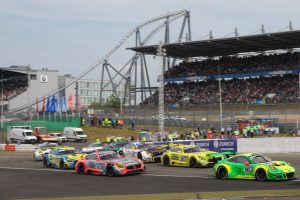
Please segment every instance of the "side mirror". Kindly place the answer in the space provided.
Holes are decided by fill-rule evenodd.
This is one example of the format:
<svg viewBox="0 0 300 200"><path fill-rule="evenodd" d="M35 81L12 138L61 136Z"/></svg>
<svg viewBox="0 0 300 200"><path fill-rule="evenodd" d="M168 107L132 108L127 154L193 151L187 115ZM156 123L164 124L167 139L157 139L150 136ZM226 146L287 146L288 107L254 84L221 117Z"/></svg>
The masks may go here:
<svg viewBox="0 0 300 200"><path fill-rule="evenodd" d="M248 165L251 164L247 161L243 162L244 165Z"/></svg>

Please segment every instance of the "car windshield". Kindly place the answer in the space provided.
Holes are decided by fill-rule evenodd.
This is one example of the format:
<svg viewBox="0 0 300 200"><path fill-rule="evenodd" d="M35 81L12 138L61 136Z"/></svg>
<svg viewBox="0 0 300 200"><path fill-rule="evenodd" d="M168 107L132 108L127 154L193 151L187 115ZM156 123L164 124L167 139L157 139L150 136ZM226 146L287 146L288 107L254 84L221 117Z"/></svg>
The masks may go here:
<svg viewBox="0 0 300 200"><path fill-rule="evenodd" d="M101 158L101 160L112 160L121 158L122 157L118 154L105 154L107 155L103 155L99 158Z"/></svg>
<svg viewBox="0 0 300 200"><path fill-rule="evenodd" d="M58 153L58 155L62 155L71 154L75 155L76 153L76 151L74 150L60 150Z"/></svg>
<svg viewBox="0 0 300 200"><path fill-rule="evenodd" d="M184 153L192 153L201 152L201 149L198 147L186 147L188 148L184 148Z"/></svg>
<svg viewBox="0 0 300 200"><path fill-rule="evenodd" d="M260 163L264 163L272 161L271 160L271 159L265 156L253 156L249 158L253 161L253 163L257 164Z"/></svg>
<svg viewBox="0 0 300 200"><path fill-rule="evenodd" d="M77 135L84 135L84 132L82 131L76 131Z"/></svg>
<svg viewBox="0 0 300 200"><path fill-rule="evenodd" d="M25 132L25 135L28 136L32 136L32 133L30 132Z"/></svg>

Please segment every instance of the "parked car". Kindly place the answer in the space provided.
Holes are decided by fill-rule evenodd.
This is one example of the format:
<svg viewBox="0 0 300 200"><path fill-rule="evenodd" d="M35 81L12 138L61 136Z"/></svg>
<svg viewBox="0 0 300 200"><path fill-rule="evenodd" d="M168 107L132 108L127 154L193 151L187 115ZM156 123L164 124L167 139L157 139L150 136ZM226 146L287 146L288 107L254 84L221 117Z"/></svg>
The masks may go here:
<svg viewBox="0 0 300 200"><path fill-rule="evenodd" d="M253 153L244 153L246 154L241 154L219 161L213 168L215 176L220 179L251 179L259 181L264 181L271 180L269 181L286 180L290 180L295 178L296 173L295 168L285 161L271 161L271 159L261 154Z"/></svg>
<svg viewBox="0 0 300 200"><path fill-rule="evenodd" d="M36 143L37 141L37 140L36 136L33 135L33 131L32 130L17 128L12 128L8 134L8 140L10 140L12 142L30 143Z"/></svg>
<svg viewBox="0 0 300 200"><path fill-rule="evenodd" d="M79 160L76 165L75 169L78 174L89 174L89 173L97 175L118 176L132 174L137 174L144 171L145 169L144 163L141 160L132 158L124 157L123 157L116 153L112 151L100 151L93 153L89 154L84 158Z"/></svg>
<svg viewBox="0 0 300 200"><path fill-rule="evenodd" d="M67 139L69 141L82 142L86 142L87 140L87 136L84 132L83 129L74 127L65 127L64 130L64 134L63 134Z"/></svg>
<svg viewBox="0 0 300 200"><path fill-rule="evenodd" d="M65 143L67 142L67 138L60 133L49 133L49 136L56 138L58 142Z"/></svg>

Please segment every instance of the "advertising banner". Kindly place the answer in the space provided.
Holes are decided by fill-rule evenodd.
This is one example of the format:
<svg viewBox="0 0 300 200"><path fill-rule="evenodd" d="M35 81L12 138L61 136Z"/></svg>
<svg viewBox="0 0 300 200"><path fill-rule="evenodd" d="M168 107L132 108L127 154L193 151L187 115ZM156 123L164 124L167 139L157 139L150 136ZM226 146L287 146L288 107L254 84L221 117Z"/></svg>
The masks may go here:
<svg viewBox="0 0 300 200"><path fill-rule="evenodd" d="M209 140L182 140L170 141L158 142L154 142L154 144L164 144L177 143L189 145L189 144L198 146L201 148L206 149L211 151L222 152L230 151L231 152L237 152L237 140L227 139L213 139Z"/></svg>

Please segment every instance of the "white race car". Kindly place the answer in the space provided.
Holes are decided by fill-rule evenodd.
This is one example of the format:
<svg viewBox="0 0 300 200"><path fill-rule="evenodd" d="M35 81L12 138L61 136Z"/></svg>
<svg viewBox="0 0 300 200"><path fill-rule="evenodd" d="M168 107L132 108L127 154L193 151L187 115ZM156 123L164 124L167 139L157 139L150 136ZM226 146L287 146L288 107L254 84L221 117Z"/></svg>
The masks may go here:
<svg viewBox="0 0 300 200"><path fill-rule="evenodd" d="M99 142L97 143L93 143L86 147L83 147L82 150L83 153L90 153L100 150L100 151L107 146L109 145L107 143Z"/></svg>
<svg viewBox="0 0 300 200"><path fill-rule="evenodd" d="M137 158L145 162L160 162L160 158L164 151L163 149L160 149L153 145L154 144L148 143L137 142L133 142L131 143L130 143L124 147L123 147L121 151L124 156L128 157L132 157Z"/></svg>
<svg viewBox="0 0 300 200"><path fill-rule="evenodd" d="M45 153L47 153L54 149L58 147L58 144L57 143L53 143L45 142L43 143L38 145L35 149L33 153L33 156L34 160L38 161L42 161L44 157Z"/></svg>

